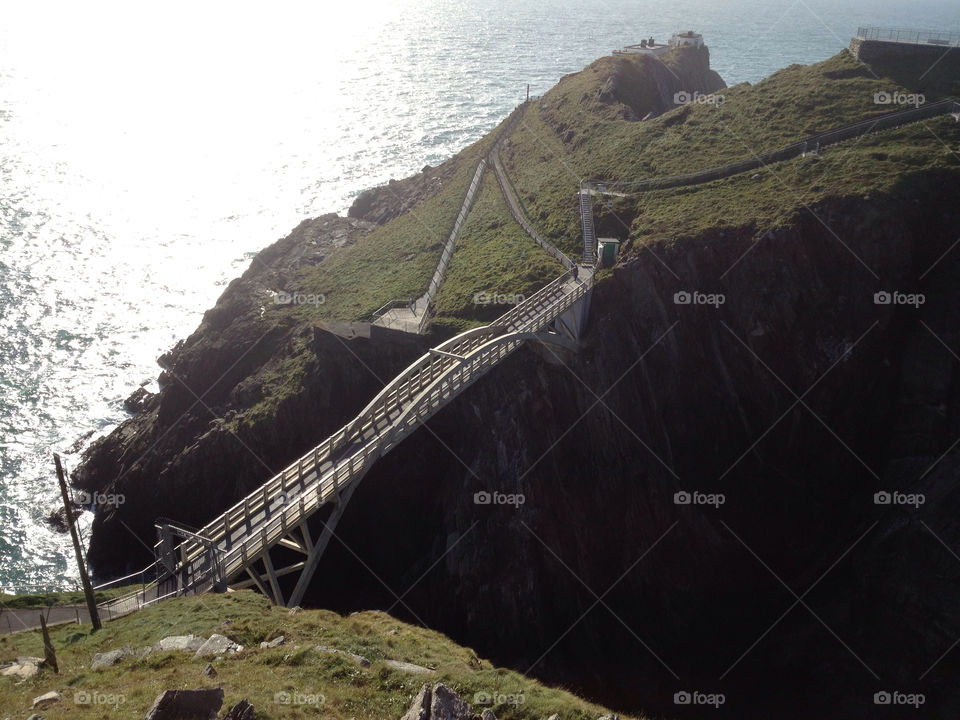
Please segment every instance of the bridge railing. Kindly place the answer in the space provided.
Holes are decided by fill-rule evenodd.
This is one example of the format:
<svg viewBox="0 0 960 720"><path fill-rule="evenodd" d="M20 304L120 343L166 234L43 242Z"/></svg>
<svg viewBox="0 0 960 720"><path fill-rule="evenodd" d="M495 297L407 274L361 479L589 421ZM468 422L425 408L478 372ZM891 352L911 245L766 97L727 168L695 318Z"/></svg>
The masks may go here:
<svg viewBox="0 0 960 720"><path fill-rule="evenodd" d="M414 404L409 405L389 427L375 432L374 436L347 457L338 460L332 468L316 479L297 496L256 527L234 547L223 554L222 565L226 579L234 576L326 503L334 500L343 489L367 471L374 461L394 446L421 423L521 344L532 333L539 331L583 296L588 288L581 284L574 291L554 296L546 309L523 322L517 332L505 337L491 337L478 333L463 340L462 344L486 340L461 361L449 358L449 362L437 362L428 374L419 377L431 379ZM556 292L556 281L549 286Z"/></svg>
<svg viewBox="0 0 960 720"><path fill-rule="evenodd" d="M960 46L960 33L940 30L926 30L902 28L859 27L855 37L866 40L875 40L888 41L909 44L929 44L946 47L951 46Z"/></svg>

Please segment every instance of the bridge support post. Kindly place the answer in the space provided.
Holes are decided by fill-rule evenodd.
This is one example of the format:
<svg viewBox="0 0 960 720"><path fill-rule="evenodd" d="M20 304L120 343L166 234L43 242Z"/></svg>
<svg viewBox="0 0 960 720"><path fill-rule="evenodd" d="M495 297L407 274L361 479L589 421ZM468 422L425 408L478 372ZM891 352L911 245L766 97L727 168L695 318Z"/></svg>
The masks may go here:
<svg viewBox="0 0 960 720"><path fill-rule="evenodd" d="M335 504L332 512L315 544L311 547L297 583L286 605L291 608L300 604L307 590L318 565L319 561L337 526L353 493L364 477L361 473L339 496L339 501Z"/></svg>

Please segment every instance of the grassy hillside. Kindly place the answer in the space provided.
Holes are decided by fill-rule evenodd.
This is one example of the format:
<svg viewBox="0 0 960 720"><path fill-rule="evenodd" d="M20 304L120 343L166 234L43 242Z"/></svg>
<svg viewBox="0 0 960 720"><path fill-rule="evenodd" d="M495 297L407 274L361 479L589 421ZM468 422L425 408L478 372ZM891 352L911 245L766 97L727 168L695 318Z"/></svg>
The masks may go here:
<svg viewBox="0 0 960 720"><path fill-rule="evenodd" d="M566 251L575 251L579 235L578 219L570 197L581 178L600 178L623 184L622 190L629 193L629 182L667 175L694 172L745 158L794 142L806 136L901 108L875 104L874 94L883 91L910 91L909 74L901 68L896 78L880 74L844 51L826 61L808 66L793 65L752 86L745 83L718 92L724 102L683 105L645 123L606 119L589 99L596 73L579 73L567 78L528 109L505 154L512 179L540 229ZM690 189L679 189L619 199L598 220L601 230L626 238L642 238L643 244L664 242L714 226L778 224L824 196L888 190L903 174L934 167L957 167L960 138L956 122L947 117L841 144L824 152L820 159L800 158L752 173ZM943 98L953 86L947 80L935 86L923 85L928 103ZM598 67L612 66L612 57L594 63Z"/></svg>
<svg viewBox="0 0 960 720"><path fill-rule="evenodd" d="M522 696L522 703L493 706L498 718L545 717L557 712L564 719L594 720L607 712L562 690L547 688L514 672L500 669L438 633L397 621L383 612L366 612L343 617L328 611L306 610L290 615L288 609L271 606L262 596L247 591L171 600L134 615L107 624L100 633L91 634L88 626L67 625L51 633L60 666L59 676L45 669L37 678L16 685L10 678L0 678L0 709L26 718L34 696L56 689L64 699L42 713L48 720L114 717L142 717L157 695L169 688L223 687L226 709L245 697L255 706L257 719L322 717L339 720L387 720L401 717L423 683L444 682L472 703L477 692ZM89 670L93 654L127 646L136 649L152 645L166 636L190 634L208 636L216 631L245 646L245 651L213 662L217 675L209 678L202 672L208 661L182 652L153 653L141 659L130 657L107 669ZM43 656L39 632L0 637L0 661L21 655ZM324 698L322 704L285 705L274 702L277 692ZM415 674L387 666L385 659L405 661L436 670L431 675ZM372 664L365 668L344 655L315 651L318 644L365 656ZM77 705L75 695L112 696L113 705ZM275 649L259 650L259 643L283 635L286 643Z"/></svg>
<svg viewBox="0 0 960 720"><path fill-rule="evenodd" d="M510 302L518 296L528 296L565 271L562 265L548 253L532 241L510 215L494 173L491 169L485 176L472 210L462 230L444 282L434 302L435 317L431 325L434 330L459 331L471 326L491 321L507 310Z"/></svg>

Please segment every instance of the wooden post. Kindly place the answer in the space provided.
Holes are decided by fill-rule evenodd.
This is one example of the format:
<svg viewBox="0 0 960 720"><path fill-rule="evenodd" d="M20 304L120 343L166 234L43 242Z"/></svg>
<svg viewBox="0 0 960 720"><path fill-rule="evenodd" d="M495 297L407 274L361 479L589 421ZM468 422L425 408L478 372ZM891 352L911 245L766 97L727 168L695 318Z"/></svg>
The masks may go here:
<svg viewBox="0 0 960 720"><path fill-rule="evenodd" d="M59 675L59 670L55 652L49 634L45 619L44 619L42 612L39 617L44 644L44 660L46 665L52 668L55 673Z"/></svg>
<svg viewBox="0 0 960 720"><path fill-rule="evenodd" d="M531 85L527 84L527 91L526 98L526 102L529 102L530 98L530 86Z"/></svg>
<svg viewBox="0 0 960 720"><path fill-rule="evenodd" d="M54 453L55 466L60 486L67 521L74 545L78 567L92 625L94 632L101 629L101 625L93 590L88 575L85 561L75 524L74 517L67 490L65 478L59 455Z"/></svg>

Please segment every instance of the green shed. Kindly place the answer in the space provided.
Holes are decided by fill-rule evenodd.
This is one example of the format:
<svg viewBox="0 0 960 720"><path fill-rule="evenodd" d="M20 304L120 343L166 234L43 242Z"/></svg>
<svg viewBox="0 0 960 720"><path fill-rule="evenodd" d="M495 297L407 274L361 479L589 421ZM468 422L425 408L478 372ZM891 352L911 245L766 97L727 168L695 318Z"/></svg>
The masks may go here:
<svg viewBox="0 0 960 720"><path fill-rule="evenodd" d="M599 238L598 241L597 253L598 263L600 267L611 267L615 264L617 257L620 243L619 239L613 238Z"/></svg>

